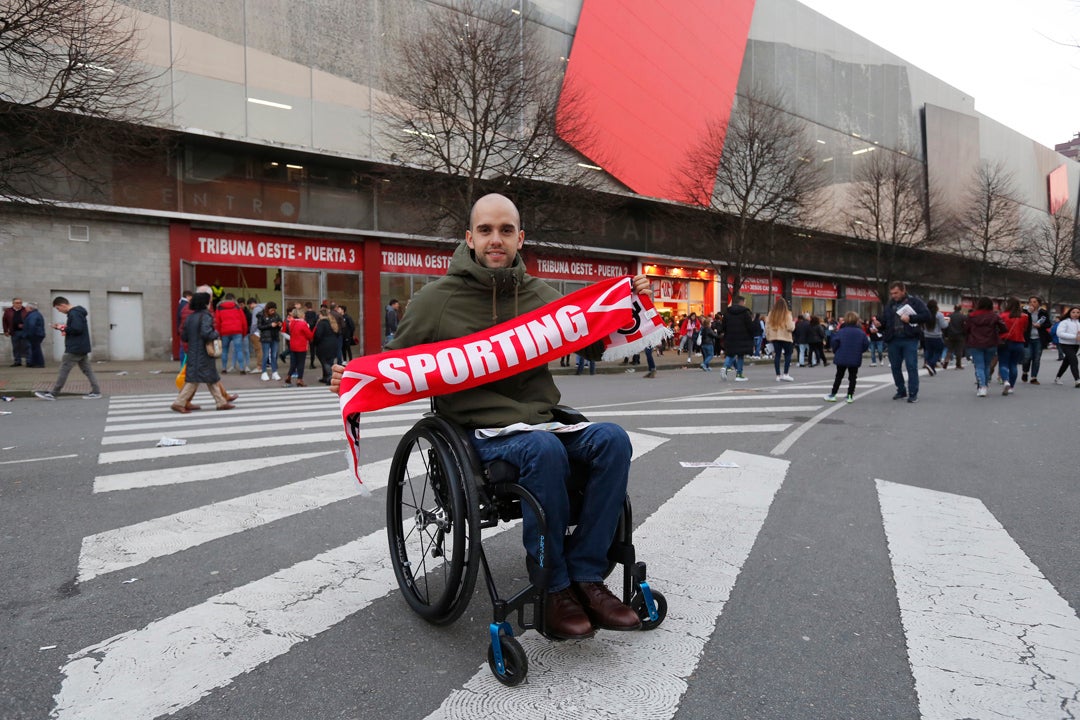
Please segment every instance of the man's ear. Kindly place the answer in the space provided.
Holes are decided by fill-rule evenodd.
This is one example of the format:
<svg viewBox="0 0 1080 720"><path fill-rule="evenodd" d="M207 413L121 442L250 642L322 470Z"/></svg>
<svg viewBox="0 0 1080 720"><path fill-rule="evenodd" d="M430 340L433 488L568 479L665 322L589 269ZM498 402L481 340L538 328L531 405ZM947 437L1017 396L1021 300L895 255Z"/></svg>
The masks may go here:
<svg viewBox="0 0 1080 720"><path fill-rule="evenodd" d="M467 245L470 249L475 249L472 237L471 231L467 230L465 234L465 238Z"/></svg>

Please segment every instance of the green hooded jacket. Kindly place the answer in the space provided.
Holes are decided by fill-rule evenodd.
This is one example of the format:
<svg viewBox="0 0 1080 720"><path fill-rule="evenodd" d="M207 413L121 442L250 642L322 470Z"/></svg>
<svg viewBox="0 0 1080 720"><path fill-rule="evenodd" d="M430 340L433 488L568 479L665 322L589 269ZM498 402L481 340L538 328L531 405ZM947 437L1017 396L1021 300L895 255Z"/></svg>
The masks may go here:
<svg viewBox="0 0 1080 720"><path fill-rule="evenodd" d="M392 350L458 338L481 331L559 299L561 294L544 282L526 274L524 261L519 252L510 268L490 269L479 264L467 244L463 241L454 252L447 275L422 287L410 300L395 337L386 346ZM536 424L553 421L551 409L560 402L561 395L546 364L513 376L470 389L438 397L437 406L440 414L467 429L504 427L516 423ZM602 343L597 343L582 352L598 360L603 348Z"/></svg>

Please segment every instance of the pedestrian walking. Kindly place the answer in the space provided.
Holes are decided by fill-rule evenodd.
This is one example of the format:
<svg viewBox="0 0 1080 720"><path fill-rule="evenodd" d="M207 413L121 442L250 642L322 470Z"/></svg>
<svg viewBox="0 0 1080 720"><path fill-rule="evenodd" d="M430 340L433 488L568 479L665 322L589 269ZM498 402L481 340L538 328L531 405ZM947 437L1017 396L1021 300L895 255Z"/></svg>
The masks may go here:
<svg viewBox="0 0 1080 720"><path fill-rule="evenodd" d="M943 331L943 338L946 348L944 359L941 364L942 369L948 369L950 363L955 357L955 365L958 370L963 370L962 361L966 354L965 345L965 324L967 316L961 305L955 305L952 313L948 319L948 323Z"/></svg>
<svg viewBox="0 0 1080 720"><path fill-rule="evenodd" d="M754 331L752 315L749 309L745 305L745 297L738 295L733 298L733 304L724 311L722 325L723 346L726 356L724 366L721 376L721 380L727 380L730 369L735 368L736 372L735 380L739 382L747 382L744 372L744 360L746 355L752 353L754 345Z"/></svg>
<svg viewBox="0 0 1080 720"><path fill-rule="evenodd" d="M836 402L838 390L846 372L848 379L846 402L853 403L858 371L861 365L863 353L868 350L870 343L869 339L862 327L858 314L850 311L845 315L843 325L831 335L830 345L834 355L835 375L831 391L824 399L829 402Z"/></svg>
<svg viewBox="0 0 1080 720"><path fill-rule="evenodd" d="M811 360L811 365L814 366L819 362L824 366L828 366L824 350L828 335L827 331L820 318L816 316L811 316L808 334L809 346L809 353Z"/></svg>
<svg viewBox="0 0 1080 720"><path fill-rule="evenodd" d="M713 324L711 323L702 322L700 330L700 347L702 354L702 360L701 367L703 371L710 372L711 370L710 363L715 353L715 347L718 340L718 333Z"/></svg>
<svg viewBox="0 0 1080 720"><path fill-rule="evenodd" d="M1042 351L1049 345L1049 334L1048 329L1050 325L1049 313L1042 305L1042 299L1038 296L1031 296L1027 306L1023 311L1028 315L1029 323L1029 331L1023 359L1021 381L1028 382L1033 385L1039 385L1038 376L1040 368Z"/></svg>
<svg viewBox="0 0 1080 720"><path fill-rule="evenodd" d="M1080 347L1080 307L1074 306L1069 308L1064 318L1058 322L1057 327L1058 346L1064 355L1061 364L1054 381L1058 385L1062 384L1061 379L1067 369L1071 372L1075 387L1080 388L1080 370L1078 366L1077 352Z"/></svg>
<svg viewBox="0 0 1080 720"><path fill-rule="evenodd" d="M1006 300L1001 317L1006 326L1006 331L1000 335L1001 344L999 348L999 364L1004 381L1002 395L1008 395L1013 394L1018 383L1019 375L1018 367L1022 360L1029 328L1028 325L1029 317L1022 312L1019 300L1013 296Z"/></svg>
<svg viewBox="0 0 1080 720"><path fill-rule="evenodd" d="M883 325L876 315L870 317L866 327L866 332L870 342L870 367L875 367L879 364L885 365L885 357L884 338L882 330Z"/></svg>
<svg viewBox="0 0 1080 720"><path fill-rule="evenodd" d="M246 373L247 368L244 362L244 351L242 345L249 326L245 315L236 302L235 294L227 293L222 301L218 303L213 317L214 325L222 341L221 372L227 375L232 360L231 366L234 372Z"/></svg>
<svg viewBox="0 0 1080 720"><path fill-rule="evenodd" d="M307 358L309 344L314 338L314 334L304 319L302 311L294 308L290 313L290 318L287 324L287 330L289 337L290 365L284 387L305 386L304 377L305 362Z"/></svg>
<svg viewBox="0 0 1080 720"><path fill-rule="evenodd" d="M181 336L187 344L187 362L185 368L185 381L171 407L174 412L186 414L201 408L191 402L200 383L205 383L215 401L217 410L229 410L235 408L222 386L215 359L207 352L206 343L221 338L214 326L214 320L209 310L211 299L211 293L196 291L189 304L190 313L186 319Z"/></svg>
<svg viewBox="0 0 1080 720"><path fill-rule="evenodd" d="M992 371L992 361L996 357L1000 334L1006 331L1006 325L994 311L993 302L989 297L983 296L976 300L975 307L964 321L965 345L973 363L976 380L978 397L986 397L988 393L988 386Z"/></svg>
<svg viewBox="0 0 1080 720"><path fill-rule="evenodd" d="M918 350L921 334L921 325L929 320L930 314L925 304L920 298L908 293L905 282L893 281L889 287L890 300L885 309L883 333L884 339L888 346L888 357L896 389L894 400L906 398L908 403L918 403L919 383ZM908 377L906 383L902 372L906 369Z"/></svg>
<svg viewBox="0 0 1080 720"><path fill-rule="evenodd" d="M930 376L935 376L938 364L944 352L944 346L943 332L948 323L943 313L940 312L938 303L932 299L926 303L931 318L923 324L923 335L924 367Z"/></svg>
<svg viewBox="0 0 1080 720"><path fill-rule="evenodd" d="M320 311L313 336L316 355L322 366L322 376L319 381L324 384L330 385L332 367L340 347L340 329L336 313L331 312L327 307L322 307Z"/></svg>
<svg viewBox="0 0 1080 720"><path fill-rule="evenodd" d="M51 327L60 332L65 338L65 349L56 381L50 391L35 391L35 396L44 400L55 400L65 384L71 369L77 365L90 382L91 391L82 398L87 399L96 399L101 397L100 387L89 361L92 346L87 318L87 311L82 306L72 306L64 296L56 296L53 301L53 308L67 316L66 324L52 324Z"/></svg>
<svg viewBox="0 0 1080 720"><path fill-rule="evenodd" d="M766 339L773 347L773 359L777 382L793 382L794 378L789 373L793 347L792 339L795 322L784 298L777 297L766 319L765 329ZM781 356L783 356L783 372L781 372Z"/></svg>
<svg viewBox="0 0 1080 720"><path fill-rule="evenodd" d="M797 350L798 366L803 367L809 363L810 333L810 314L803 314L795 322L793 334L793 341Z"/></svg>
<svg viewBox="0 0 1080 720"><path fill-rule="evenodd" d="M278 370L278 350L282 325L282 319L277 313L277 306L274 301L270 301L265 304L263 311L259 315L258 324L263 356L262 371L260 378L263 382L271 380L277 381L281 379Z"/></svg>

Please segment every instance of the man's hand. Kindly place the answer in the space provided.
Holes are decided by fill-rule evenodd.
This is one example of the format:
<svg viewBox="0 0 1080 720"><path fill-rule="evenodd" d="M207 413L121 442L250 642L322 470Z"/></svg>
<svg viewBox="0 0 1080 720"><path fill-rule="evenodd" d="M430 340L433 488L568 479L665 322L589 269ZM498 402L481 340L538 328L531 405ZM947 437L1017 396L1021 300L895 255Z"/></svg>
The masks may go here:
<svg viewBox="0 0 1080 720"><path fill-rule="evenodd" d="M340 394L340 385L343 373L345 370L345 365L334 364L332 367L332 374L329 389L333 394Z"/></svg>
<svg viewBox="0 0 1080 720"><path fill-rule="evenodd" d="M651 283L646 275L642 274L633 277L632 283L634 292L640 294L646 294L650 296L652 295Z"/></svg>

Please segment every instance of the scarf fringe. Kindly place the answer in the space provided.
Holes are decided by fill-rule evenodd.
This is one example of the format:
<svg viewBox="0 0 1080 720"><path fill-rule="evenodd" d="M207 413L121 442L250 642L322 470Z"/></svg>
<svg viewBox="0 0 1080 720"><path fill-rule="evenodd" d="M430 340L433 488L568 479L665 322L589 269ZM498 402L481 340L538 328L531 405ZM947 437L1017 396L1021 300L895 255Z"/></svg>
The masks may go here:
<svg viewBox="0 0 1080 720"><path fill-rule="evenodd" d="M649 334L639 339L629 343L610 347L605 350L602 357L602 361L618 361L642 352L647 348L659 346L662 341L674 337L671 329L665 326L661 326Z"/></svg>

